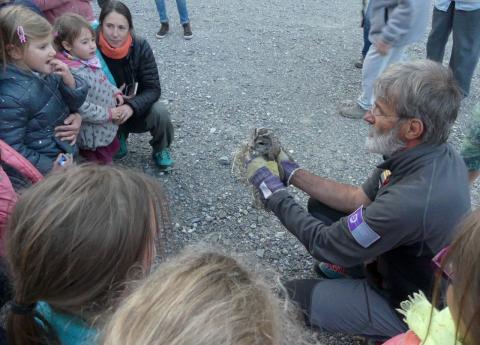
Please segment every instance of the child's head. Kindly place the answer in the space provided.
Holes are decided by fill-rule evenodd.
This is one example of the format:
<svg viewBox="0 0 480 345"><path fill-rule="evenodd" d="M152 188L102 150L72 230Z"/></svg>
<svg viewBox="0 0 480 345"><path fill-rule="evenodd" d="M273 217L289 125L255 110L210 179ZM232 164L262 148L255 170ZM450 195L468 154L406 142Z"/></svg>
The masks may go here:
<svg viewBox="0 0 480 345"><path fill-rule="evenodd" d="M95 32L86 19L77 14L70 13L60 16L55 22L53 31L54 33L54 40L55 48L59 51L66 51L72 55L82 60L87 60L94 57L96 52Z"/></svg>
<svg viewBox="0 0 480 345"><path fill-rule="evenodd" d="M243 345L305 344L307 341L302 329L293 322L291 305L275 296L266 282L235 259L219 253L194 248L169 262L161 264L153 274L135 291L129 296L117 310L105 330L103 345L132 345L136 344L151 345Z"/></svg>
<svg viewBox="0 0 480 345"><path fill-rule="evenodd" d="M24 192L17 204L11 217L7 239L7 258L12 272L15 291L14 303L21 306L30 306L39 301L47 302L55 311L76 315L90 323L115 303L115 299L124 293L127 281L145 276L156 255L155 239L169 230L168 209L162 189L157 182L141 174L111 166L87 166L72 167L67 172L54 174ZM22 315L11 313L9 317L9 331L18 339L38 336L38 331L31 331L36 328L33 313ZM164 249L166 241L157 245ZM22 344L21 340L11 344Z"/></svg>
<svg viewBox="0 0 480 345"><path fill-rule="evenodd" d="M8 6L0 11L0 62L4 68L7 63L13 63L23 68L32 70L41 73L51 73L52 69L50 63L54 57L55 51L52 46L51 27L47 20L30 10L22 6Z"/></svg>
<svg viewBox="0 0 480 345"><path fill-rule="evenodd" d="M459 230L445 257L442 261L443 272L448 272L450 279L450 284L447 290L447 303L450 309L452 316L458 325L460 338L466 339L465 343L470 344L480 344L480 249L480 209L470 214L459 227Z"/></svg>

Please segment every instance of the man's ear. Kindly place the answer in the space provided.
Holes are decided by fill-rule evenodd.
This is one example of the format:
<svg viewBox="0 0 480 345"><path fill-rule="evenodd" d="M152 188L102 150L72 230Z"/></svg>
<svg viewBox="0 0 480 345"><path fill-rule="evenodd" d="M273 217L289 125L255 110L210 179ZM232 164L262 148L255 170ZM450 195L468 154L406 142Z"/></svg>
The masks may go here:
<svg viewBox="0 0 480 345"><path fill-rule="evenodd" d="M9 57L13 60L21 60L23 57L23 49L19 47L12 44L8 44L6 47L6 52L8 56Z"/></svg>
<svg viewBox="0 0 480 345"><path fill-rule="evenodd" d="M420 139L424 133L425 129L425 127L423 123L420 119L412 118L414 119L408 119L408 120L404 128L404 138L409 141L413 140Z"/></svg>
<svg viewBox="0 0 480 345"><path fill-rule="evenodd" d="M61 43L63 48L67 51L70 52L73 47L72 46L70 43L66 41L62 41Z"/></svg>

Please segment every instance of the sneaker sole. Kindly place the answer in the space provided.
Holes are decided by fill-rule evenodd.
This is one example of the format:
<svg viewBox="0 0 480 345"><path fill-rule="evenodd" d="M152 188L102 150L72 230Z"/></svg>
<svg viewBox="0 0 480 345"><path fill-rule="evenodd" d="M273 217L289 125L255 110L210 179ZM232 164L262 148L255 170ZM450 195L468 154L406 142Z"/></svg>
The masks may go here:
<svg viewBox="0 0 480 345"><path fill-rule="evenodd" d="M157 34L155 35L157 39L162 39L166 37L168 35L164 35L162 36Z"/></svg>
<svg viewBox="0 0 480 345"><path fill-rule="evenodd" d="M191 40L193 37L193 35L189 35L191 36L184 36L184 39L187 40Z"/></svg>

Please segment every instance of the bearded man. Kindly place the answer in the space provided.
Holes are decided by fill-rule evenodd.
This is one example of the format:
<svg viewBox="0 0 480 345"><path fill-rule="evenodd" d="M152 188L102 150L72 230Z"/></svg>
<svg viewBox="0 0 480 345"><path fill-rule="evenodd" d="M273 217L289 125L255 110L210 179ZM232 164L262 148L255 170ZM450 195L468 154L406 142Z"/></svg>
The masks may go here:
<svg viewBox="0 0 480 345"><path fill-rule="evenodd" d="M380 76L375 85L375 101L373 109L365 114L364 120L371 126L366 142L367 150L383 155L384 160L361 187L338 183L315 175L300 167L282 151L277 158L277 169L271 169L272 164L259 157L251 160L247 167L249 180L263 196L266 208L273 211L287 229L298 238L315 259L336 265L343 279L318 279L296 280L286 284L292 297L304 310L308 324L325 331L361 335L376 339L389 338L408 329L395 309L410 295L421 290L428 296L432 287L434 274L431 261L435 254L449 244L456 225L470 209L470 199L466 167L461 158L447 141L450 130L457 116L462 96L451 71L432 61L423 60L393 65ZM291 184L309 195L308 211L298 204L285 188Z"/></svg>

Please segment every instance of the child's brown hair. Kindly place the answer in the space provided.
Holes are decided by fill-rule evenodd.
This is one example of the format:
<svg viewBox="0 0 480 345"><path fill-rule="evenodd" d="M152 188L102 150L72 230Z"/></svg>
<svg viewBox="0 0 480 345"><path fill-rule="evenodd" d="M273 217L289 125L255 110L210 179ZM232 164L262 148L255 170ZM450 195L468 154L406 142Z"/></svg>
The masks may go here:
<svg viewBox="0 0 480 345"><path fill-rule="evenodd" d="M9 343L13 345L42 344L46 337L51 338L47 320L38 321L40 317L33 306L39 301L47 302L54 311L77 316L90 325L109 309L124 292L128 281L143 276L153 255L157 236L164 235L157 245L164 250L169 234L170 222L167 205L162 189L156 181L142 174L112 166L86 165L72 168L63 173L53 174L26 191L19 200L11 217L7 240L7 257L13 277L14 287L14 305L27 310L19 313L12 309L8 318Z"/></svg>
<svg viewBox="0 0 480 345"><path fill-rule="evenodd" d="M38 40L43 39L51 35L52 29L51 25L47 20L36 13L22 6L8 6L0 10L0 65L4 68L8 62L10 62L8 51L14 47L21 48L23 51L28 45L31 40Z"/></svg>
<svg viewBox="0 0 480 345"><path fill-rule="evenodd" d="M67 50L65 47L63 42L66 42L72 45L75 39L80 35L83 28L88 29L92 33L92 37L95 37L95 32L94 30L85 18L77 14L72 13L68 13L56 18L53 29L54 41L55 50L60 51Z"/></svg>
<svg viewBox="0 0 480 345"><path fill-rule="evenodd" d="M294 344L303 345L311 343L308 333L294 321L294 309L291 304L276 297L265 279L253 271L253 266L246 267L236 259L216 251L194 247L187 249L185 253L167 263L162 263L154 273L135 291L129 296L117 310L105 330L102 345L289 345Z"/></svg>

